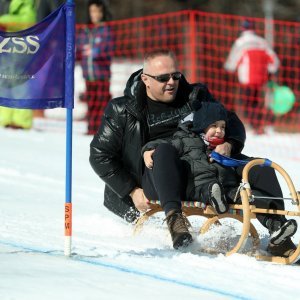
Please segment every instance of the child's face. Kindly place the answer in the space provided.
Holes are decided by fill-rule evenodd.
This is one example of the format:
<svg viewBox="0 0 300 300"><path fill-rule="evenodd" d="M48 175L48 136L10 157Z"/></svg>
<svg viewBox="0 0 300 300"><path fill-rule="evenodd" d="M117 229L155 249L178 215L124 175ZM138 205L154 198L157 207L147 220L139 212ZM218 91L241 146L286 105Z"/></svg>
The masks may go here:
<svg viewBox="0 0 300 300"><path fill-rule="evenodd" d="M90 4L89 11L90 17L92 24L99 24L102 20L104 15L103 14L103 7L101 6L97 6L96 4L92 4L91 6Z"/></svg>
<svg viewBox="0 0 300 300"><path fill-rule="evenodd" d="M205 133L205 138L208 139L215 138L213 137L220 138L224 138L225 134L225 126L226 124L224 120L220 120L215 122L206 128Z"/></svg>

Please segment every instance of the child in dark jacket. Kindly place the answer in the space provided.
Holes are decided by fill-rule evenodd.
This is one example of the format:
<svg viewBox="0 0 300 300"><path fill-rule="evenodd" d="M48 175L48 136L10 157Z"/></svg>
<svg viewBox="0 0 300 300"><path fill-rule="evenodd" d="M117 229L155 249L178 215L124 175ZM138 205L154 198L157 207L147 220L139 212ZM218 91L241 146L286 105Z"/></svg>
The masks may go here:
<svg viewBox="0 0 300 300"><path fill-rule="evenodd" d="M160 143L171 143L177 150L180 158L183 160L187 170L187 180L186 199L193 201L202 201L211 205L215 208L216 212L220 214L225 213L228 209L228 203L234 202L234 197L230 197L232 191L237 189L240 181L235 168L224 166L216 162L211 161L209 154L217 145L224 143L227 113L224 107L219 102L202 102L201 107L194 112L192 127L189 123L180 124L178 130L171 139L163 139L152 141L146 144L143 149L143 156L146 167L153 168L152 154ZM287 221L285 217L276 215L258 215L258 220L269 230L270 236L270 242L276 245L284 242L287 238L292 236L297 231L297 224L295 220L291 220ZM257 191L253 191L254 196Z"/></svg>

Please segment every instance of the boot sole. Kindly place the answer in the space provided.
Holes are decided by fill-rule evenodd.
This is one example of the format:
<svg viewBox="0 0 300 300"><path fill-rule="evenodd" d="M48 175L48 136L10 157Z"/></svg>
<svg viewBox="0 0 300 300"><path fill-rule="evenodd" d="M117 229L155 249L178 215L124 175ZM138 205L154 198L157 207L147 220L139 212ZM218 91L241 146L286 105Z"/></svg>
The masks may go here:
<svg viewBox="0 0 300 300"><path fill-rule="evenodd" d="M279 230L273 233L270 237L270 243L274 245L279 245L283 243L287 238L293 236L297 230L297 224L295 220L290 220L284 224Z"/></svg>
<svg viewBox="0 0 300 300"><path fill-rule="evenodd" d="M174 249L184 248L191 244L193 241L193 239L190 233L184 233L186 234L182 234L176 241L173 245Z"/></svg>
<svg viewBox="0 0 300 300"><path fill-rule="evenodd" d="M227 211L229 207L227 202L225 198L226 197L222 195L221 187L217 183L213 184L211 191L211 197L209 200L209 201L219 215L220 214L227 212ZM216 197L213 196L217 194L216 193L218 194L217 200Z"/></svg>

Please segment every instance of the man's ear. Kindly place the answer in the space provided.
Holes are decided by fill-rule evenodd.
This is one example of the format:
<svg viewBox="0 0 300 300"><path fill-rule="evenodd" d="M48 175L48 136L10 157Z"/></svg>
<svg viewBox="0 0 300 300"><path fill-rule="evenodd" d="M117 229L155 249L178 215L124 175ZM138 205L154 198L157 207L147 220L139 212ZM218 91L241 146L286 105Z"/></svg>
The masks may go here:
<svg viewBox="0 0 300 300"><path fill-rule="evenodd" d="M147 84L149 79L146 75L142 74L141 73L141 78L147 88L148 85Z"/></svg>

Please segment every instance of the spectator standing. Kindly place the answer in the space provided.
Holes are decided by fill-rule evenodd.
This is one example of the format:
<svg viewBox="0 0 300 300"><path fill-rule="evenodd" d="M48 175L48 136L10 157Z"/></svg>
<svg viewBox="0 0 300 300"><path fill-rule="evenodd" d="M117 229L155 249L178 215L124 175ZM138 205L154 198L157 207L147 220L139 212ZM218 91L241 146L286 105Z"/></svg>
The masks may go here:
<svg viewBox="0 0 300 300"><path fill-rule="evenodd" d="M276 73L279 67L279 60L276 54L269 45L265 39L257 35L254 30L254 23L246 19L242 24L242 30L241 34L234 43L223 67L228 71L233 72L237 71L238 80L241 85L241 97L244 102L245 112L245 116L254 130L258 134L264 134L264 121L265 117L264 106L264 97L262 97L263 90L268 80L270 74Z"/></svg>
<svg viewBox="0 0 300 300"><path fill-rule="evenodd" d="M110 89L110 83L111 71L110 73L111 58L113 47L112 37L110 28L105 23L111 19L111 14L105 1L101 0L90 0L88 3L89 25L77 31L76 42L76 58L80 61L86 85L86 90L82 99L87 102L88 110L87 114L88 128L87 134L95 134L99 128L104 110L111 97L109 89Z"/></svg>
<svg viewBox="0 0 300 300"><path fill-rule="evenodd" d="M0 28L4 27L6 31L14 32L22 30L28 28L36 22L36 13L34 0L11 0L8 13L0 16ZM24 129L28 129L32 128L33 114L32 110L28 109L14 109L0 106L0 126Z"/></svg>

